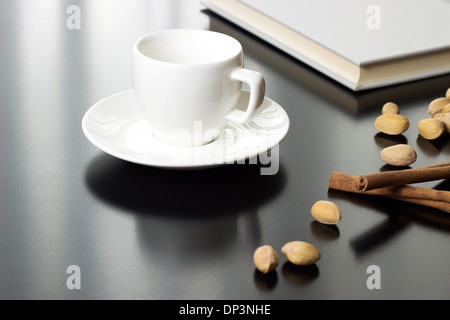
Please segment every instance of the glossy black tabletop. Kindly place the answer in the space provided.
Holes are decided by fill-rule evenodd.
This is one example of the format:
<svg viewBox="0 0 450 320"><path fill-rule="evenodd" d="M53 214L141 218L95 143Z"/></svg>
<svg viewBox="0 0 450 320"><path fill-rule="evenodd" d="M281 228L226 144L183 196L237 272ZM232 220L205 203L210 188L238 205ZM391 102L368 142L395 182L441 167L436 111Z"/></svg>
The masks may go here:
<svg viewBox="0 0 450 320"><path fill-rule="evenodd" d="M75 19L72 0L0 1L0 299L354 299L450 299L450 217L447 213L401 202L328 190L327 183L332 170L359 176L390 169L380 158L380 151L391 144L408 143L416 150L418 157L412 168L448 161L450 153L450 137L428 142L417 134L417 122L428 116L427 109L429 101L444 95L450 84L450 75L364 92L354 93L310 68L208 11L196 0L125 1L77 1L80 21ZM132 87L130 69L131 49L134 42L144 34L168 28L208 29L232 35L243 44L245 67L261 72L266 78L266 96L281 105L289 116L291 124L287 138L280 144L276 175L261 175L264 164L236 164L202 170L170 170L133 164L109 155L93 146L84 136L81 126L83 116L91 106L101 99ZM395 101L412 125L403 135L392 137L378 133L373 124L384 102ZM297 267L288 262L279 249L286 243L295 240L307 241L321 250L322 258L311 267ZM280 264L274 273L264 276L255 269L252 258L255 248L265 244L272 245L280 254ZM342 221L332 227L315 222L310 213L312 205L319 200L332 200L342 211ZM422 183L424 187L448 189L446 181ZM70 286L79 280L80 288ZM374 281L381 286L373 289Z"/></svg>

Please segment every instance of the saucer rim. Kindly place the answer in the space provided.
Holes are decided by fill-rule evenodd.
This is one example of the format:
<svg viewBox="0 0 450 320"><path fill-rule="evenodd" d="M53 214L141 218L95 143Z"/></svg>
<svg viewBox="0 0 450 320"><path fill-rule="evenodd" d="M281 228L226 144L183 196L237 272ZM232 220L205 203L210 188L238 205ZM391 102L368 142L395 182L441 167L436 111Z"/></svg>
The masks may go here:
<svg viewBox="0 0 450 320"><path fill-rule="evenodd" d="M82 119L81 127L84 134L89 141L100 150L114 157L128 162L146 166L170 169L198 169L219 167L228 165L254 158L263 153L268 151L281 144L287 136L290 128L290 120L286 111L276 102L268 97L264 97L264 100L268 100L283 113L286 123L280 136L275 142L270 144L265 148L249 154L247 154L243 157L235 159L233 163L172 163L161 161L146 161L115 151L110 148L106 147L99 142L91 135L88 128L86 127L87 119L90 113L107 100L112 99L116 96L135 93L133 88L117 92L101 99L91 106L85 113ZM177 148L176 146L172 146L168 144L164 144L167 148ZM250 90L242 89L240 90L248 93ZM202 148L206 146L199 146L191 148Z"/></svg>

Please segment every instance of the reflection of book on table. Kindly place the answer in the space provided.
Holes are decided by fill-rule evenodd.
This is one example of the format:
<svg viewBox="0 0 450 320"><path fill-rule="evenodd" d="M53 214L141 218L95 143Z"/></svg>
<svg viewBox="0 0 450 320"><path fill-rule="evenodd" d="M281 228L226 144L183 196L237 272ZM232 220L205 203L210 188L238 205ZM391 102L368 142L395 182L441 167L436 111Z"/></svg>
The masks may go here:
<svg viewBox="0 0 450 320"><path fill-rule="evenodd" d="M208 8L318 70L331 78L356 91L386 86L443 74L450 72L450 1L446 0L320 0L314 1L298 0L201 0Z"/></svg>

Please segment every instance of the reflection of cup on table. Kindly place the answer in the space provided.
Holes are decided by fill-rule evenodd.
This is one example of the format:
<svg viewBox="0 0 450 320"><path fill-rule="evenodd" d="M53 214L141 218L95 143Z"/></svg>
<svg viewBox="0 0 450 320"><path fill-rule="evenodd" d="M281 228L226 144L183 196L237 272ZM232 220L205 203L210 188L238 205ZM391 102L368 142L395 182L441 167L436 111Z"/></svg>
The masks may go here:
<svg viewBox="0 0 450 320"><path fill-rule="evenodd" d="M256 114L264 99L265 91L265 80L261 74L243 68L243 49L238 41L224 34L203 30L187 30L179 29L160 31L144 36L135 43L132 54L132 71L133 85L139 105L155 136L168 143L179 146L198 146L211 142L218 136L228 120L243 123L250 121ZM242 82L248 83L250 90L250 98L247 110L243 111L234 108L239 98Z"/></svg>

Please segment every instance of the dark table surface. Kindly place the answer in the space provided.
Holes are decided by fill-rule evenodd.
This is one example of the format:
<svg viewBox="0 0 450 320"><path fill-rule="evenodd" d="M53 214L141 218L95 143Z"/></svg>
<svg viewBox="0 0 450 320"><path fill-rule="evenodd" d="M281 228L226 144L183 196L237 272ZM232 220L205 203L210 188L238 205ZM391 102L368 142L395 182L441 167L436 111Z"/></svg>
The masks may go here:
<svg viewBox="0 0 450 320"><path fill-rule="evenodd" d="M197 0L124 1L77 1L81 13L80 29L69 30L67 9L74 1L52 0L26 1L0 1L0 299L450 299L450 217L444 212L384 199L364 197L327 190L328 178L332 170L357 175L393 169L385 166L379 155L382 148L399 143L409 143L417 152L418 158L411 168L448 161L450 150L449 137L430 142L418 136L417 122L427 116L427 105L433 99L442 96L450 85L449 75L367 92L354 93L206 10ZM167 28L190 28L209 29L229 34L243 43L246 67L264 73L267 85L266 95L280 104L289 114L291 125L288 135L279 148L279 172L274 175L260 175L261 164L239 164L198 171L173 171L137 165L109 156L89 143L81 129L81 120L86 111L100 99L132 87L130 73L130 55L133 42L146 33ZM412 127L401 136L389 137L378 133L372 124L386 101L398 102L401 111L410 121ZM308 241L320 249L322 257L314 266L304 268L292 266L280 252L281 245L292 240ZM262 244L271 244L280 253L280 263L275 273L265 276L255 271L252 259L253 251ZM343 219L336 227L323 226L313 220L309 210L317 200L332 200L340 207ZM66 282L71 275L67 268L73 265L80 267L81 289L69 290ZM371 265L379 266L381 289L370 290L367 285ZM421 185L448 189L447 182L437 181Z"/></svg>

